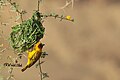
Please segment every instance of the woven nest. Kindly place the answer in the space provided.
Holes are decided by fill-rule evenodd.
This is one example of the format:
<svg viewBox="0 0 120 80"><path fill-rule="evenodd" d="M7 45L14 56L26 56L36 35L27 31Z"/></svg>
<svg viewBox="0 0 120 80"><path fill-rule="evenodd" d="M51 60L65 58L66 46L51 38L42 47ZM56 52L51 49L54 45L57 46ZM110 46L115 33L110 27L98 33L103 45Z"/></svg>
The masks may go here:
<svg viewBox="0 0 120 80"><path fill-rule="evenodd" d="M12 31L10 35L10 43L13 48L17 51L19 52L23 52L33 47L35 43L37 43L42 37L43 39L45 29L42 24L41 21L41 16L39 12L37 11L33 14L32 18L22 22L21 24L17 25L12 27Z"/></svg>

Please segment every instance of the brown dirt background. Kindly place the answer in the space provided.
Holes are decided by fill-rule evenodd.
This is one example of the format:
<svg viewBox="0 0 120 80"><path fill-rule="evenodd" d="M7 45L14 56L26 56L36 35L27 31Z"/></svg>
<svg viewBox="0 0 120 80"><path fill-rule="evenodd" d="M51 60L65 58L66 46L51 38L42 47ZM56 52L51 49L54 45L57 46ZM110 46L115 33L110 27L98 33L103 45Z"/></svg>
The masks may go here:
<svg viewBox="0 0 120 80"><path fill-rule="evenodd" d="M65 5L65 0L43 0L43 1L40 7L41 11L41 12L46 13L53 12L66 15L71 15L75 20L74 24L73 22L65 21L59 22L58 18L57 20L50 18L46 19L44 23L44 27L46 28L46 32L45 36L42 41L42 42L46 44L45 48L44 46L44 51L48 52L49 56L48 55L45 59L46 62L42 65L44 71L48 73L50 77L45 80L120 80L120 75L119 77L120 71L120 35L119 37L120 31L120 5L119 0L75 0L74 6L73 10L70 5L69 7L65 8L65 11L58 9L62 6ZM13 51L9 47L7 39L11 30L11 26L15 25L14 20L15 13L11 12L9 8L10 7L4 7L0 14L2 15L0 19L0 21L9 23L8 24L8 25L4 27L0 25L0 27L3 31L3 35L4 39L2 38L0 39L0 43L3 43L4 45L3 47L8 49L4 53L0 53L2 54L2 59L0 62L2 64L9 61L10 60L6 60L7 56L10 55L14 57ZM24 73L20 72L21 68L15 68L13 72L14 76L16 80L39 80L39 75L38 77L39 70L34 66L27 70ZM20 6L20 8L27 11L27 14L24 15L24 19L28 19L30 17L37 6L37 0L15 0ZM5 79L9 74L7 72L7 68L4 68L0 74L1 75L3 75ZM20 62L24 65L26 64L27 60L24 56ZM8 19L12 17L13 18L12 20Z"/></svg>

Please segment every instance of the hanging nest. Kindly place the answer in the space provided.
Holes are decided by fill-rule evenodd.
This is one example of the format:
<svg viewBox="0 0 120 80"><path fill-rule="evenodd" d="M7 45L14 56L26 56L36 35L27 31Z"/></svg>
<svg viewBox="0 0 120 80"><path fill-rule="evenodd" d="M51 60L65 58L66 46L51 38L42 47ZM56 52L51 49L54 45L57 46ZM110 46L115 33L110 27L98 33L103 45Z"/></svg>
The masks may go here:
<svg viewBox="0 0 120 80"><path fill-rule="evenodd" d="M37 11L33 14L32 18L22 22L21 24L17 25L12 27L12 31L10 35L10 43L12 47L13 47L15 51L22 52L23 52L33 47L35 43L36 44L42 37L43 39L45 29L42 24L41 21L42 20L41 17L40 13Z"/></svg>

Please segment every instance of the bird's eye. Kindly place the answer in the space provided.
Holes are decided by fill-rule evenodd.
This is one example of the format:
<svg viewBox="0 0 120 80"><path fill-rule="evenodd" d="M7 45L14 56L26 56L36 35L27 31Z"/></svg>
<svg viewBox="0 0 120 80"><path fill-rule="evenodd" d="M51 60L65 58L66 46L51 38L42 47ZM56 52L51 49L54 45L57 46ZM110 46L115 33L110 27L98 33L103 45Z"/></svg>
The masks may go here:
<svg viewBox="0 0 120 80"><path fill-rule="evenodd" d="M39 43L38 48L42 48L41 43L40 45Z"/></svg>

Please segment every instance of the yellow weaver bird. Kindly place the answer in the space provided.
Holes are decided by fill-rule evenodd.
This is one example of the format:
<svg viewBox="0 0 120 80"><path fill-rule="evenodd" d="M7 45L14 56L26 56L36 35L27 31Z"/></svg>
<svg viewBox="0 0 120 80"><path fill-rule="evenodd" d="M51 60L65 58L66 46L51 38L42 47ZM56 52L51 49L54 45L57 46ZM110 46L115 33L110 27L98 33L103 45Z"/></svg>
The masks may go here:
<svg viewBox="0 0 120 80"><path fill-rule="evenodd" d="M28 55L28 61L25 67L22 69L20 70L23 72L28 68L29 68L36 63L39 59L42 53L42 49L44 45L45 44L40 43L42 42L37 42L39 43L36 43L32 51L31 52L27 51Z"/></svg>

